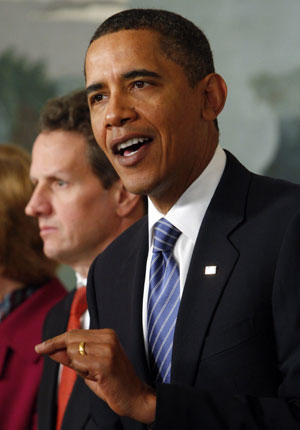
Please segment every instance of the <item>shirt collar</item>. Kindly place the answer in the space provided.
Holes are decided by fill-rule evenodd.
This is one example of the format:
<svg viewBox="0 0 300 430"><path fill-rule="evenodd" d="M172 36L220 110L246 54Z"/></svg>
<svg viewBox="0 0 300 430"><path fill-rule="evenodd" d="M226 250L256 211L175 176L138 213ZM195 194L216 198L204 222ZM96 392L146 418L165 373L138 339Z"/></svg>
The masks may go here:
<svg viewBox="0 0 300 430"><path fill-rule="evenodd" d="M195 243L204 216L222 175L226 164L226 155L223 149L218 145L214 154L210 162L200 175L188 188L181 196L165 216L158 211L148 197L149 242L150 247L152 243L153 226L160 218L164 217L190 239Z"/></svg>
<svg viewBox="0 0 300 430"><path fill-rule="evenodd" d="M77 272L75 272L76 278L76 287L77 289L83 286L86 286L87 284L87 278L84 277Z"/></svg>

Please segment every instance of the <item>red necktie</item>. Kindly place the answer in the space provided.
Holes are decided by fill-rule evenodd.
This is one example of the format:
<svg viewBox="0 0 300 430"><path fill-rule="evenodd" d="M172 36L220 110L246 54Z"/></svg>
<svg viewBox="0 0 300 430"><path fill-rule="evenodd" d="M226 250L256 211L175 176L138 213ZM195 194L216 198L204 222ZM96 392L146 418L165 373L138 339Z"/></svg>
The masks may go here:
<svg viewBox="0 0 300 430"><path fill-rule="evenodd" d="M77 375L74 370L64 366L62 371L61 380L59 385L58 394L58 398L57 419L56 430L61 430L61 426L66 407L74 385L76 380ZM67 329L67 331L81 328L80 319L82 315L87 308L86 291L86 287L80 287L76 292L74 296L70 311L69 319Z"/></svg>

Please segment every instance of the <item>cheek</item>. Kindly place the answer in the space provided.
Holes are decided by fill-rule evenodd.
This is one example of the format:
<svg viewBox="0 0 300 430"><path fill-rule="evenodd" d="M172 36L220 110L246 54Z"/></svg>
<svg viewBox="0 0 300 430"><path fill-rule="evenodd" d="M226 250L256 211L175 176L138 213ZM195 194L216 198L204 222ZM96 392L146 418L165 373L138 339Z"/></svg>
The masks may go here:
<svg viewBox="0 0 300 430"><path fill-rule="evenodd" d="M81 228L82 224L86 218L83 217L83 214L78 211L75 212L77 213L66 213L61 221L62 229L63 232L68 236L74 236L77 234L78 228Z"/></svg>
<svg viewBox="0 0 300 430"><path fill-rule="evenodd" d="M159 101L155 106L150 106L152 108L145 112L145 116L155 129L157 130L161 137L168 137L174 134L182 120L184 116L180 109L176 107L175 101L173 104L168 101Z"/></svg>
<svg viewBox="0 0 300 430"><path fill-rule="evenodd" d="M106 138L105 127L101 127L102 121L103 120L99 119L97 121L97 117L94 113L91 117L91 123L94 136L98 144L104 152L105 150L105 144Z"/></svg>
<svg viewBox="0 0 300 430"><path fill-rule="evenodd" d="M88 216L89 209L86 204L79 199L69 198L71 199L66 199L65 203L60 212L57 212L57 214L64 231L73 231L75 232L78 227L85 223Z"/></svg>

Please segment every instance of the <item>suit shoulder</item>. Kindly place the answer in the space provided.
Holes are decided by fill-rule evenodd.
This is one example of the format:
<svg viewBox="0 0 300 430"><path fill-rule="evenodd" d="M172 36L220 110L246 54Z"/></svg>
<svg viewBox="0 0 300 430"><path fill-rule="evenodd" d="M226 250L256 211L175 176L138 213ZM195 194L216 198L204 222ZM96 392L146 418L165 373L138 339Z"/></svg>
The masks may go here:
<svg viewBox="0 0 300 430"><path fill-rule="evenodd" d="M249 191L249 198L256 201L264 206L271 206L275 209L296 212L300 211L300 185L288 181L255 174L252 174L252 179Z"/></svg>
<svg viewBox="0 0 300 430"><path fill-rule="evenodd" d="M252 173L253 177L253 180L258 183L257 184L261 185L265 185L266 187L275 188L278 190L282 190L284 192L289 192L294 193L299 195L300 193L300 185L296 183L294 183L284 179L271 177L254 173Z"/></svg>
<svg viewBox="0 0 300 430"><path fill-rule="evenodd" d="M228 188L236 190L243 184L245 184L244 191L249 190L246 192L247 196L248 206L262 209L266 207L283 208L289 208L293 211L300 209L300 185L285 180L266 176L251 172L238 161L230 152L226 151L227 156L227 160L224 177L227 188L225 188L228 192Z"/></svg>

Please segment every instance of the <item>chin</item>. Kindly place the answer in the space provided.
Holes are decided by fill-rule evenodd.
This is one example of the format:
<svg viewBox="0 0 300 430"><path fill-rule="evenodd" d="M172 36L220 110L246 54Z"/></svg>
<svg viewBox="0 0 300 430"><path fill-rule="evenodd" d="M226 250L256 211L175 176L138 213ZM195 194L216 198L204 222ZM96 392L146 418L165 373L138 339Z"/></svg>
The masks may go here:
<svg viewBox="0 0 300 430"><path fill-rule="evenodd" d="M153 184L153 181L149 182L149 179L147 182L147 179L143 180L142 178L138 178L137 180L123 181L125 187L130 193L138 195L149 195L149 196L154 192L157 187L157 184Z"/></svg>
<svg viewBox="0 0 300 430"><path fill-rule="evenodd" d="M54 260L59 261L59 252L57 250L50 247L44 246L44 250L43 248L44 253L46 256L47 257Z"/></svg>

